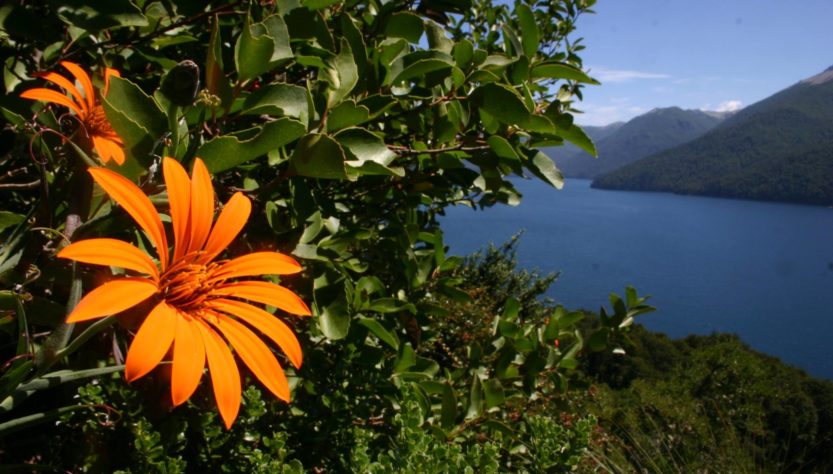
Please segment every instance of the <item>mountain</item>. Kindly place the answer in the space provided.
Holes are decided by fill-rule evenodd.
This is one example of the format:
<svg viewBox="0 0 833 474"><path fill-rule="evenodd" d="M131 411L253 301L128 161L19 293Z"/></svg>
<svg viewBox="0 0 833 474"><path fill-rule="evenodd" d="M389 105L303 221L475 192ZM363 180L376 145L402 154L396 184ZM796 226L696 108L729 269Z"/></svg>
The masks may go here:
<svg viewBox="0 0 833 474"><path fill-rule="evenodd" d="M826 205L833 205L833 66L822 73L802 81L742 110L699 138L677 147L647 157L596 179L592 185L598 188L673 192L677 193Z"/></svg>
<svg viewBox="0 0 833 474"><path fill-rule="evenodd" d="M697 110L684 110L676 107L654 109L623 124L619 123L603 127L583 127L596 145L599 156L596 160L590 155L576 147L565 147L548 151L554 157L559 168L566 177L594 178L649 155L681 144L697 138L721 122L724 117L712 112L705 112Z"/></svg>

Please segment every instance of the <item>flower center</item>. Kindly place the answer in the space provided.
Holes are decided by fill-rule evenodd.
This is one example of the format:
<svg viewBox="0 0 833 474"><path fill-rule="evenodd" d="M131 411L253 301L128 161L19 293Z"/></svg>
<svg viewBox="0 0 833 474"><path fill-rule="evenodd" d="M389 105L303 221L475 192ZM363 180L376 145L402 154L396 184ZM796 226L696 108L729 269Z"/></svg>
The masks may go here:
<svg viewBox="0 0 833 474"><path fill-rule="evenodd" d="M161 295L168 304L184 311L192 311L200 308L205 301L209 298L212 290L224 281L223 279L211 279L212 275L219 265L215 262L205 265L194 263L197 255L188 255L172 266L161 276L159 285Z"/></svg>
<svg viewBox="0 0 833 474"><path fill-rule="evenodd" d="M106 116L103 107L97 104L92 109L86 117L84 117L84 122L87 132L91 136L96 135L111 138L117 136Z"/></svg>

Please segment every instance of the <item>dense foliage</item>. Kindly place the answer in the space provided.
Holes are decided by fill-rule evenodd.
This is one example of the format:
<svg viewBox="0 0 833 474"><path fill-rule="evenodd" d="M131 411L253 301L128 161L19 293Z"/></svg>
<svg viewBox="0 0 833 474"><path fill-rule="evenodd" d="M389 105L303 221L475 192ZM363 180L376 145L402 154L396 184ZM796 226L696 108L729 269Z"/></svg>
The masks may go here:
<svg viewBox="0 0 833 474"><path fill-rule="evenodd" d="M593 0L499 4L477 0L404 2L308 1L247 2L69 0L9 3L0 8L0 45L4 59L2 117L0 282L2 373L0 380L0 451L7 468L83 471L167 471L287 472L360 469L385 472L433 466L447 470L562 470L581 464L595 424L593 416L577 416L569 427L558 423L552 403L565 393L580 353L612 349L635 316L650 310L631 288L595 327L579 331L580 314L539 304L536 299L542 285L521 277L511 286L498 258L475 275L470 264L448 254L437 219L448 205L488 206L521 200L508 176L534 176L560 188L561 176L551 159L537 149L570 141L592 152L593 144L572 121L573 102L593 79L583 72L574 22L592 6ZM140 268L165 271L165 234L191 233L190 249L212 219L214 193L226 212L235 200L253 205L241 235L219 257L223 259L260 251L280 251L301 261L303 273L279 281L310 304L312 319L275 312L299 337L305 361L296 371L280 353L293 401L279 402L254 381L270 379L227 331L243 372L242 409L221 422L208 379L179 401L170 392L189 354L178 352L180 322L171 356L156 369L127 385L120 371L151 316L139 307L93 322L66 323L66 315L92 294L116 307L121 299L99 288ZM196 257L152 293L153 304L175 305L184 331L209 325L202 319L210 269ZM157 264L138 248L139 264L115 252L118 269L58 259L55 255L86 240L103 237L122 240L160 256ZM213 383L225 341L203 333ZM184 187L168 177L172 172L191 185L191 220L176 218ZM176 162L193 169L191 182Z"/></svg>
<svg viewBox="0 0 833 474"><path fill-rule="evenodd" d="M743 110L703 136L691 142L640 160L596 179L593 186L600 188L668 192L825 205L833 205L833 129L830 125L833 120L833 80L819 83L801 82Z"/></svg>
<svg viewBox="0 0 833 474"><path fill-rule="evenodd" d="M698 110L684 110L677 107L671 107L652 110L615 127L587 127L586 132L594 140L599 158L595 159L586 152L575 147L564 147L565 151L573 148L573 153L553 151L553 155L557 157L559 167L566 177L593 179L653 154L681 145L697 138L716 126L723 120L723 116L708 113Z"/></svg>
<svg viewBox="0 0 833 474"><path fill-rule="evenodd" d="M583 364L582 371L595 381L605 384L587 410L597 414L600 423L614 440L598 448L598 456L619 470L647 468L651 472L827 472L833 464L833 383L811 378L802 371L785 365L775 358L755 352L732 335L691 336L677 341L652 333L637 325L628 337L627 357L601 353L591 355Z"/></svg>

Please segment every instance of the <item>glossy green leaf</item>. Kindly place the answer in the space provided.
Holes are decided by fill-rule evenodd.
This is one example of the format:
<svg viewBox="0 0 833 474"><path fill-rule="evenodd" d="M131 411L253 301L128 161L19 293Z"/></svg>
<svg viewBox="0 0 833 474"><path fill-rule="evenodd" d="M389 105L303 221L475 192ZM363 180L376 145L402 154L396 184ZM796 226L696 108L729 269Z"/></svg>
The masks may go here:
<svg viewBox="0 0 833 474"><path fill-rule="evenodd" d="M536 54L538 50L540 39L540 32L533 13L530 7L524 4L518 3L515 7L515 12L519 22L522 45L524 55L529 58L533 58Z"/></svg>
<svg viewBox="0 0 833 474"><path fill-rule="evenodd" d="M446 430L454 426L457 414L457 401L454 389L452 388L450 384L446 383L443 388L441 407L441 425Z"/></svg>
<svg viewBox="0 0 833 474"><path fill-rule="evenodd" d="M241 113L248 115L269 115L278 117L285 116L296 118L303 124L308 124L310 115L307 89L296 85L281 83L274 83L262 87L247 97L244 102Z"/></svg>
<svg viewBox="0 0 833 474"><path fill-rule="evenodd" d="M385 35L389 37L398 38L403 38L414 44L418 43L424 31L423 21L421 17L411 12L396 12L389 18L385 27Z"/></svg>
<svg viewBox="0 0 833 474"><path fill-rule="evenodd" d="M216 137L206 143L198 149L196 156L202 158L210 172L215 173L229 169L258 157L266 155L267 152L286 145L300 138L306 131L305 126L299 121L289 118L281 118L273 121L267 122L263 125L231 134Z"/></svg>
<svg viewBox="0 0 833 474"><path fill-rule="evenodd" d="M395 333L389 331L377 320L370 318L359 318L358 323L366 328L383 342L395 350L399 350L399 340Z"/></svg>
<svg viewBox="0 0 833 474"><path fill-rule="evenodd" d="M564 179L562 174L557 168L552 160L547 155L540 151L536 150L531 150L529 159L526 164L529 169L537 176L545 181L557 189L562 189L564 184Z"/></svg>
<svg viewBox="0 0 833 474"><path fill-rule="evenodd" d="M290 160L290 165L297 175L317 178L338 179L347 179L348 177L345 167L346 156L344 150L339 143L329 136L321 134L308 134L302 138L296 146Z"/></svg>
<svg viewBox="0 0 833 474"><path fill-rule="evenodd" d="M349 331L351 319L345 304L340 301L336 301L323 309L318 318L319 327L326 338L333 340L338 340L346 337Z"/></svg>
<svg viewBox="0 0 833 474"><path fill-rule="evenodd" d="M595 146L592 140L579 126L572 125L567 128L561 128L557 130L557 134L566 140L571 142L594 157L599 157Z"/></svg>
<svg viewBox="0 0 833 474"><path fill-rule="evenodd" d="M347 100L330 110L327 117L327 131L334 131L362 124L370 119L370 110L365 105L357 105L355 101L351 100Z"/></svg>
<svg viewBox="0 0 833 474"><path fill-rule="evenodd" d="M469 403L466 415L466 419L472 419L477 417L482 413L483 403L482 386L479 377L475 375L472 378L472 382L470 388L469 399Z"/></svg>
<svg viewBox="0 0 833 474"><path fill-rule="evenodd" d="M354 175L358 174L377 175L393 175L404 176L404 169L389 167L397 157L396 153L390 150L379 137L364 129L358 128L349 128L339 132L333 137L341 146L347 155L348 174Z"/></svg>
<svg viewBox="0 0 833 474"><path fill-rule="evenodd" d="M122 139L127 156L125 164L119 167L119 172L128 175L137 175L153 161L151 155L157 147L157 143L168 133L168 121L166 115L154 99L146 94L135 84L127 79L116 77L110 79L110 85L107 96L103 100L103 106L107 117L112 127ZM162 151L160 146L157 151Z"/></svg>
<svg viewBox="0 0 833 474"><path fill-rule="evenodd" d="M415 62L404 69L393 79L393 83L396 83L422 77L431 72L442 70L449 69L454 65L451 62L439 59L423 59Z"/></svg>
<svg viewBox="0 0 833 474"><path fill-rule="evenodd" d="M530 75L532 80L553 79L563 79L570 80L582 83L593 84L600 84L594 79L593 79L584 72L577 68L566 64L553 62L543 62L535 65L531 68Z"/></svg>

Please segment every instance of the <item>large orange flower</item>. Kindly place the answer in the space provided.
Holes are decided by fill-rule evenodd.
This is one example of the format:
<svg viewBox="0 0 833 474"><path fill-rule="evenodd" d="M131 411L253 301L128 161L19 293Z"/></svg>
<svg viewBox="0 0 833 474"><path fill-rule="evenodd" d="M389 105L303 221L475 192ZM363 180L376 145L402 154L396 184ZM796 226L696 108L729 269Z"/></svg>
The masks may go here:
<svg viewBox="0 0 833 474"><path fill-rule="evenodd" d="M36 88L27 90L22 93L20 97L53 103L67 107L75 113L81 123L87 135L91 140L94 148L103 162L107 162L112 159L119 165L123 164L125 157L123 142L110 125L100 101L96 97L92 82L88 74L77 64L67 61L60 62L74 77L81 86L83 95L72 81L54 72L46 73L39 76L64 89L70 97L52 89L42 88ZM105 68L104 79L106 83L102 94L106 96L109 89L109 81L112 76L120 77L120 73L116 69Z"/></svg>
<svg viewBox="0 0 833 474"><path fill-rule="evenodd" d="M240 376L227 342L255 376L277 397L288 402L290 391L284 372L272 352L249 327L253 327L281 348L295 367L301 367L302 353L298 340L288 326L268 312L243 300L270 305L295 315L311 315L308 306L292 291L275 283L240 278L269 274L285 275L299 272L302 268L294 259L276 252L256 252L228 260L215 260L244 227L251 210L250 200L240 192L234 194L224 206L212 228L215 200L210 177L203 161L196 159L190 180L182 165L170 158L164 158L163 169L169 199L175 249L171 257L161 218L146 195L129 180L115 172L102 168L88 169L93 178L144 230L159 256L158 266L146 253L123 241L105 238L88 239L71 244L59 252L59 257L86 263L118 267L137 272L142 275L113 279L90 291L68 316L67 322L78 322L117 314L152 297L154 306L138 330L128 350L125 373L128 382L142 377L159 364L173 345L171 392L174 405L185 403L197 388L207 362L218 407L226 426L230 427L237 415L241 396Z"/></svg>

